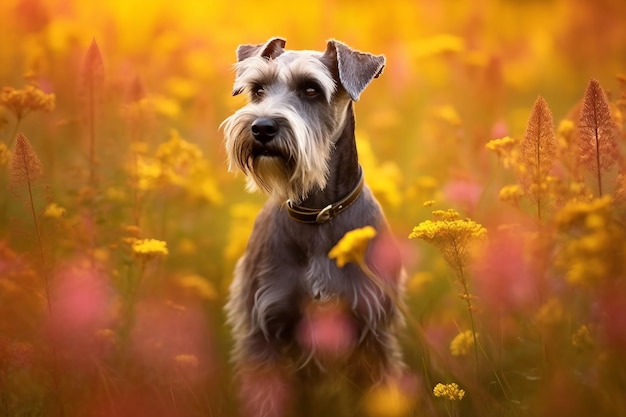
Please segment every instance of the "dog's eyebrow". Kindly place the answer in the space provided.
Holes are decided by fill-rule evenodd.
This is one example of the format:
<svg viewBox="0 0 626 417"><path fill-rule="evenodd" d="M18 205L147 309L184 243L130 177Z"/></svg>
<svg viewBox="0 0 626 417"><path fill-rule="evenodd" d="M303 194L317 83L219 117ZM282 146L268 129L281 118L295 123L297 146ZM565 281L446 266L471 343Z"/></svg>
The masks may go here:
<svg viewBox="0 0 626 417"><path fill-rule="evenodd" d="M279 70L277 66L270 61L260 58L249 58L234 65L237 72L237 76L235 85L241 90L250 89L258 85L269 85L277 79Z"/></svg>
<svg viewBox="0 0 626 417"><path fill-rule="evenodd" d="M289 77L291 85L297 88L300 88L308 84L315 84L319 86L322 93L328 102L331 98L336 89L336 85L333 79L328 75L320 72L304 71L290 71Z"/></svg>

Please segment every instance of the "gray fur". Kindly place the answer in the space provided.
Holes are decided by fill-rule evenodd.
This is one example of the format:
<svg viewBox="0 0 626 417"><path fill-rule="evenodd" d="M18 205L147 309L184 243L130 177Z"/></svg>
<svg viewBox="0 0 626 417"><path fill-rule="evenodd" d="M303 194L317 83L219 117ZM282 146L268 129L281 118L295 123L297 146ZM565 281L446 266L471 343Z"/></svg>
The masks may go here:
<svg viewBox="0 0 626 417"><path fill-rule="evenodd" d="M306 207L324 207L346 195L358 182L359 167L354 134L353 100L357 100L363 90L382 70L384 58L354 51L336 41L330 41L324 53L312 51L285 51L283 39L275 38L262 45L238 47L237 71L234 92L251 94L251 103L236 112L223 123L230 169L239 168L248 178L248 187L266 192L270 197L257 218L245 253L236 265L226 309L234 340L233 358L238 371L243 411L246 417L282 417L287 415L291 399L311 392L338 372L359 393L389 378L397 377L404 367L395 335L403 318L396 301L401 298L402 267L399 252L389 238L391 234L380 206L366 184L358 199L336 218L325 224L302 224L289 217L285 209L285 200L289 198ZM305 316L305 306L334 301L345 304L350 323L356 331L356 341L346 357L330 361L300 344L295 334ZM329 251L347 232L366 225L373 225L379 233L370 244L366 259L370 267L389 288L390 296L375 285L355 263L340 268L328 256ZM278 123L278 134L262 146L251 132L251 124L260 118L270 118ZM314 82L320 90L317 99L302 96L302 80ZM387 244L385 262L373 256L373 247ZM269 147L272 157L258 151ZM263 96L255 96L255 89L263 89ZM298 409L295 415L302 416L306 410ZM358 410L358 400L351 409Z"/></svg>

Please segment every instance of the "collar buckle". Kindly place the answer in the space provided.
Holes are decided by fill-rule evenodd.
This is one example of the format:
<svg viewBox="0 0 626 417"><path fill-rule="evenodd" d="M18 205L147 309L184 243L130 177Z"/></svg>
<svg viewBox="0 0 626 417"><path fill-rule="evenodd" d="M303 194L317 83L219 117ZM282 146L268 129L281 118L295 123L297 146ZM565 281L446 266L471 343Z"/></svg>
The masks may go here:
<svg viewBox="0 0 626 417"><path fill-rule="evenodd" d="M317 215L315 220L317 224L321 224L325 223L331 219L332 217L332 211L331 213L332 208L332 204L331 204L322 209Z"/></svg>

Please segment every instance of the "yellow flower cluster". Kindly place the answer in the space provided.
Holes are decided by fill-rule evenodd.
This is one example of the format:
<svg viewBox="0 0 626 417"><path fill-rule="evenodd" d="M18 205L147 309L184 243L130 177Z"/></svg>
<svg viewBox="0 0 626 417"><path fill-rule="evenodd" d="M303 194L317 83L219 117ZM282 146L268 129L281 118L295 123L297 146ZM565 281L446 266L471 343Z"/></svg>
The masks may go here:
<svg viewBox="0 0 626 417"><path fill-rule="evenodd" d="M507 169L515 165L518 156L517 153L517 147L520 142L516 139L507 136L505 137L491 140L485 145L486 149L492 151L502 160L503 166Z"/></svg>
<svg viewBox="0 0 626 417"><path fill-rule="evenodd" d="M610 195L590 201L573 201L563 207L556 215L556 221L559 231L563 237L557 257L557 265L564 269L566 278L569 283L575 285L591 285L607 277L619 275L619 270L623 268L622 261L626 255L626 249L623 244L625 238L623 229L616 225L612 219L613 213L613 203Z"/></svg>
<svg viewBox="0 0 626 417"><path fill-rule="evenodd" d="M376 236L376 230L371 226L365 226L365 227L352 230L346 233L330 251L327 256L331 259L335 259L338 267L342 268L348 263L353 262L361 264L365 261L365 254L370 240Z"/></svg>
<svg viewBox="0 0 626 417"><path fill-rule="evenodd" d="M517 205L522 196L523 198L524 192L520 185L508 185L503 187L500 191L499 195L499 199L504 202L506 202Z"/></svg>
<svg viewBox="0 0 626 417"><path fill-rule="evenodd" d="M434 396L439 398L443 398L447 399L451 401L457 400L461 400L465 395L465 391L459 388L459 386L455 383L445 384L439 383L434 387L433 392Z"/></svg>
<svg viewBox="0 0 626 417"><path fill-rule="evenodd" d="M153 239L136 239L132 245L132 250L133 254L143 260L149 260L158 257L163 257L168 255L167 243L164 241Z"/></svg>
<svg viewBox="0 0 626 417"><path fill-rule="evenodd" d="M0 105L6 107L9 111L13 113L18 120L22 119L25 115L32 111L40 111L49 112L55 109L55 95L52 93L48 94L44 92L35 85L28 85L23 89L16 89L12 87L4 87L0 93Z"/></svg>
<svg viewBox="0 0 626 417"><path fill-rule="evenodd" d="M453 356L465 356L469 354L474 347L475 341L479 335L477 332L474 336L473 330L467 330L460 333L451 341L450 346L450 351Z"/></svg>
<svg viewBox="0 0 626 417"><path fill-rule="evenodd" d="M144 192L160 185L171 185L185 189L192 196L202 198L214 204L220 204L223 198L216 181L211 174L209 165L198 146L183 139L176 130L171 130L169 139L158 147L153 158L146 155L136 155L133 168L136 172L138 188ZM142 149L142 154L147 152Z"/></svg>
<svg viewBox="0 0 626 417"><path fill-rule="evenodd" d="M60 206L55 203L50 203L45 208L43 216L49 218L54 218L56 219L61 217L65 215L66 213L66 209Z"/></svg>
<svg viewBox="0 0 626 417"><path fill-rule="evenodd" d="M418 226L414 227L409 236L410 239L418 238L432 244L441 251L445 259L453 268L457 269L465 265L471 245L482 238L486 235L486 229L481 225L469 219L461 219L459 213L452 209L447 210L436 210L432 212L434 220L428 220L421 222Z"/></svg>

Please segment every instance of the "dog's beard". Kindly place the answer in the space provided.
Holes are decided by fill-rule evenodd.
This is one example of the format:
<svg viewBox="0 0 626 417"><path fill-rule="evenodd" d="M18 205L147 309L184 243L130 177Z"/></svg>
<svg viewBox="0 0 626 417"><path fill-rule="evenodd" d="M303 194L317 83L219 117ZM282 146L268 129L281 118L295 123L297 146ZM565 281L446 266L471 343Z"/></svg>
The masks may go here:
<svg viewBox="0 0 626 417"><path fill-rule="evenodd" d="M279 200L302 201L312 190L325 188L328 174L328 165L332 144L330 138L331 134L320 129L316 130L309 127L293 109L282 109L271 114L254 111L253 106L246 106L225 120L222 124L224 131L230 171L239 168L247 177L247 190L252 191L259 190ZM250 126L258 117L271 117L279 123L279 134L266 144L262 144L253 137Z"/></svg>

